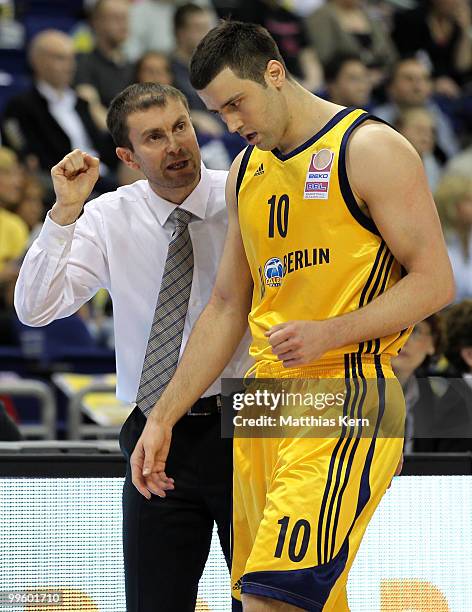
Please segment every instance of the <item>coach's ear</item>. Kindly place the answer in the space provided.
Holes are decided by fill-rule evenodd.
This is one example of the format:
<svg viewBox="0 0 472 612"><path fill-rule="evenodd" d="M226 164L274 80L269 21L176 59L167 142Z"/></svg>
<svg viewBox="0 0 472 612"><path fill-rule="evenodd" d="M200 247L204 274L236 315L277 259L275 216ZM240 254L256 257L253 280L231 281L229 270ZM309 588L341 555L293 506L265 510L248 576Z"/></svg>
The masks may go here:
<svg viewBox="0 0 472 612"><path fill-rule="evenodd" d="M268 84L271 84L278 89L281 87L286 80L286 72L284 67L282 63L277 60L270 60L267 65L265 75L265 79Z"/></svg>
<svg viewBox="0 0 472 612"><path fill-rule="evenodd" d="M117 147L115 151L118 158L127 166L136 170L141 170L140 165L135 161L133 152L131 149L124 147Z"/></svg>

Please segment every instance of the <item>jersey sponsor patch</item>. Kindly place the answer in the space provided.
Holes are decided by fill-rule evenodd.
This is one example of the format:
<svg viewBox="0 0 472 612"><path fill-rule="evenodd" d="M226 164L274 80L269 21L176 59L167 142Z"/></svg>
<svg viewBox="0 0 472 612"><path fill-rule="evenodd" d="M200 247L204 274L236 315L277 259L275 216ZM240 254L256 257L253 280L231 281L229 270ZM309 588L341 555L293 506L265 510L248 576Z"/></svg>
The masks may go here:
<svg viewBox="0 0 472 612"><path fill-rule="evenodd" d="M329 186L334 156L334 151L325 148L312 155L306 176L303 199L328 199L329 191Z"/></svg>
<svg viewBox="0 0 472 612"><path fill-rule="evenodd" d="M283 265L282 261L276 257L268 259L264 266L264 275L266 284L270 287L280 287L282 283L283 275L284 277Z"/></svg>

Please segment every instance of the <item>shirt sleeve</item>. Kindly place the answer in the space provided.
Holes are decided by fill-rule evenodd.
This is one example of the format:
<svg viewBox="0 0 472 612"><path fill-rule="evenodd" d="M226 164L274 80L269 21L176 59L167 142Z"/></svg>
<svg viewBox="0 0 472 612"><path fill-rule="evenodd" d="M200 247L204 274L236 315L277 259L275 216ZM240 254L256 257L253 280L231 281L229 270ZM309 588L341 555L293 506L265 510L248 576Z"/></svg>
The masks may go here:
<svg viewBox="0 0 472 612"><path fill-rule="evenodd" d="M76 223L66 226L58 225L47 215L41 232L28 251L21 267L15 290L14 305L20 321L28 325L35 326L45 325L56 319L66 317L74 313L101 288L109 289L109 276L105 245L103 241L103 229L99 227L102 218L94 211L87 211L88 204L83 215Z"/></svg>

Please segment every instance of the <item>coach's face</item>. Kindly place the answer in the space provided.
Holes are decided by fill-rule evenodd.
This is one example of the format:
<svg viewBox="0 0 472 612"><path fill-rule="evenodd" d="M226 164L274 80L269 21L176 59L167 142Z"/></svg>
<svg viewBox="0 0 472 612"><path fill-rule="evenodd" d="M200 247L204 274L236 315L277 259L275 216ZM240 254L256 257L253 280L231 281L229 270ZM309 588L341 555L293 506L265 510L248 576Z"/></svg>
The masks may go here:
<svg viewBox="0 0 472 612"><path fill-rule="evenodd" d="M281 89L285 81L285 72L280 63L272 59L268 64L264 76L265 86L252 80L239 78L229 67L224 68L204 89L197 92L211 112L219 114L231 133L238 132L251 145L255 145L262 150L271 150L279 144L287 124L289 113L284 97L281 93Z"/></svg>
<svg viewBox="0 0 472 612"><path fill-rule="evenodd" d="M178 99L168 98L166 105L162 107L154 106L146 110L130 114L127 121L129 137L133 150L126 150L128 159L134 167L142 171L155 191L164 198L174 200L168 197L168 190L188 190L189 194L198 183L200 178L200 153L194 129L187 110L182 102Z"/></svg>

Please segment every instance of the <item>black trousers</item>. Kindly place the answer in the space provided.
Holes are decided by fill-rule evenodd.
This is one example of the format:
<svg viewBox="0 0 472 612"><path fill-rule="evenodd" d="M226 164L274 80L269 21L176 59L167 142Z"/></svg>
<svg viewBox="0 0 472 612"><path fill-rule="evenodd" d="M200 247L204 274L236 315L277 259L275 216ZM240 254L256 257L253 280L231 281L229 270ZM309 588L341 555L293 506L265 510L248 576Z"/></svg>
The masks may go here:
<svg viewBox="0 0 472 612"><path fill-rule="evenodd" d="M146 418L137 406L125 422L120 433L120 447L127 460L127 469L123 492L123 543L127 612L194 612L198 586L209 552L214 521L217 525L220 542L229 568L232 468L232 440L220 438L220 415L196 416L185 416L174 426L166 473L175 479L175 490L167 491L164 499L154 495L148 500L140 494L132 483L129 459L146 423Z"/></svg>

